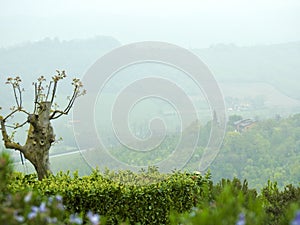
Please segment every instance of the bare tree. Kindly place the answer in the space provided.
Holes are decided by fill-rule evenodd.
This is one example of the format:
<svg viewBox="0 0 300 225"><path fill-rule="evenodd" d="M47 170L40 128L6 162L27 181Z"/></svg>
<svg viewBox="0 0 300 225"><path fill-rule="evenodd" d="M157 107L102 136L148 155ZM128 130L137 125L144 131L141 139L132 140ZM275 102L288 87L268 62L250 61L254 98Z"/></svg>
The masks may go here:
<svg viewBox="0 0 300 225"><path fill-rule="evenodd" d="M83 86L80 80L75 78L72 83L74 89L71 97L69 97L67 106L63 110L59 110L57 105L54 101L56 95L58 83L66 77L65 71L57 71L57 73L47 85L46 80L44 76L42 76L33 83L35 92L34 97L34 106L33 113L30 113L23 108L23 103L22 94L24 90L21 87L21 81L20 77L8 78L6 84L11 85L16 104L17 105L11 108L11 112L6 116L4 117L0 115L0 123L4 144L7 149L14 149L20 151L33 165L37 173L39 181L51 174L49 158L49 151L51 146L55 141L55 136L51 125L51 121L69 113L77 97L78 97L86 93L82 88ZM14 141L13 135L10 136L7 131L7 127L15 130L22 127L29 122L29 128L27 132L27 138L26 143L22 145ZM27 119L23 124L16 123L12 126L5 123L17 113L26 113Z"/></svg>

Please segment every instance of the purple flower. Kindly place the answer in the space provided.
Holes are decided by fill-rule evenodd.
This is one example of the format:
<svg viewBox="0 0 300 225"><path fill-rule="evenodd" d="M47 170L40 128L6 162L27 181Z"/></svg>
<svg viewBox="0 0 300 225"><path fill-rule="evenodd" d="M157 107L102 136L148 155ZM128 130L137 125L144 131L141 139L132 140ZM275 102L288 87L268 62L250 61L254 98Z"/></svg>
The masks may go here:
<svg viewBox="0 0 300 225"><path fill-rule="evenodd" d="M237 222L236 221L236 225L245 225L246 223L245 219L245 215L242 213L240 213L239 216L239 218Z"/></svg>
<svg viewBox="0 0 300 225"><path fill-rule="evenodd" d="M27 216L28 219L32 219L36 217L39 211L39 207L36 206L32 206L31 209L31 211Z"/></svg>
<svg viewBox="0 0 300 225"><path fill-rule="evenodd" d="M61 203L60 202L57 206L58 209L62 211L65 209L63 204Z"/></svg>
<svg viewBox="0 0 300 225"><path fill-rule="evenodd" d="M28 203L31 199L32 197L32 192L29 192L24 198L24 202Z"/></svg>
<svg viewBox="0 0 300 225"><path fill-rule="evenodd" d="M23 216L19 215L18 214L17 210L14 214L14 216L15 220L16 220L21 223L23 223L25 219Z"/></svg>
<svg viewBox="0 0 300 225"><path fill-rule="evenodd" d="M58 220L57 219L56 217L50 218L52 217L48 217L46 218L47 222L47 223L54 224L56 224Z"/></svg>
<svg viewBox="0 0 300 225"><path fill-rule="evenodd" d="M32 219L36 217L37 215L37 213L35 212L30 212L27 216L28 219Z"/></svg>
<svg viewBox="0 0 300 225"><path fill-rule="evenodd" d="M39 209L37 206L32 206L31 209L32 212L37 213L38 213Z"/></svg>
<svg viewBox="0 0 300 225"><path fill-rule="evenodd" d="M46 203L44 202L42 202L39 208L39 212L46 212L47 208L46 207Z"/></svg>
<svg viewBox="0 0 300 225"><path fill-rule="evenodd" d="M58 202L62 202L63 198L61 195L56 195L55 197Z"/></svg>
<svg viewBox="0 0 300 225"><path fill-rule="evenodd" d="M298 210L294 219L291 223L291 225L300 225L300 209L299 212Z"/></svg>
<svg viewBox="0 0 300 225"><path fill-rule="evenodd" d="M70 216L70 220L69 218L70 223L74 223L80 225L83 223L82 219L75 214L71 214Z"/></svg>
<svg viewBox="0 0 300 225"><path fill-rule="evenodd" d="M93 225L99 225L100 221L100 216L97 214L93 214L93 212L89 211L87 214L87 216L90 221Z"/></svg>
<svg viewBox="0 0 300 225"><path fill-rule="evenodd" d="M53 203L53 197L51 195L48 199L49 206L50 205Z"/></svg>

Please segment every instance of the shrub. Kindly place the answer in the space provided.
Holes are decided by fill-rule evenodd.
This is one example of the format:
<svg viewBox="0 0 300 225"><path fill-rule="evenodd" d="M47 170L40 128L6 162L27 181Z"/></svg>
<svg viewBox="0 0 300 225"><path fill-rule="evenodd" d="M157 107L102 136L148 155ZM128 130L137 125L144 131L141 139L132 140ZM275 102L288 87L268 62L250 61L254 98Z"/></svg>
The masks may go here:
<svg viewBox="0 0 300 225"><path fill-rule="evenodd" d="M109 222L116 224L121 221L128 221L132 224L138 223L143 224L165 224L169 222L169 214L171 210L181 213L189 210L200 201L207 198L207 178L198 175L194 175L176 172L168 175L163 175L156 172L152 174L146 173L136 174L132 174L128 171L120 171L119 174L114 174L113 179L109 179L108 173L102 174L98 171L94 171L90 176L79 177L76 173L72 176L68 173L60 173L55 176L51 176L41 181L36 180L35 176L25 176L21 174L15 174L15 181L10 184L10 190L14 192L30 188L42 196L50 196L59 194L63 197L65 206L70 213L81 213L85 214L90 210L94 212L107 217ZM130 178L130 182L126 181L125 177ZM139 182L132 182L135 178Z"/></svg>
<svg viewBox="0 0 300 225"><path fill-rule="evenodd" d="M264 200L265 209L268 214L269 218L270 224L274 225L279 224L283 221L286 221L287 218L291 218L293 213L291 213L291 211L295 212L296 208L300 209L300 187L294 187L292 184L285 186L283 190L279 190L279 189L276 182L273 183L269 181L268 182L267 186L262 189L262 197Z"/></svg>
<svg viewBox="0 0 300 225"><path fill-rule="evenodd" d="M39 224L64 224L68 225L79 224L100 224L100 216L101 214L101 224L188 224L235 224L239 225L246 224L256 225L263 224L275 225L292 224L298 225L300 221L300 188L289 185L281 191L277 188L277 184L269 182L259 196L254 189L249 189L247 181L242 182L238 179L228 180L223 179L214 186L209 173L204 176L177 172L170 174L160 174L157 170L153 169L139 173L134 173L130 171L121 171L117 172L107 171L103 174L96 170L89 176L79 177L77 173L59 173L39 182L36 176L13 172L8 155L0 155L0 224L6 225L29 224L35 225Z"/></svg>
<svg viewBox="0 0 300 225"><path fill-rule="evenodd" d="M225 225L240 224L249 224L260 224L264 225L266 221L266 215L264 210L262 206L262 202L255 196L246 194L235 186L236 179L234 182L225 181L227 182L225 183L222 182L215 187L215 189L218 189L218 195L214 195L214 200L211 201L194 208L189 212L182 215L178 214L172 214L171 218L172 224L179 224L177 223L188 225L197 224L210 225L221 224Z"/></svg>
<svg viewBox="0 0 300 225"><path fill-rule="evenodd" d="M0 157L0 225L17 225L21 224L40 225L48 225L53 224L60 225L70 224L68 225L77 224L82 224L83 220L85 220L87 224L91 224L95 225L100 223L98 214L94 214L90 211L86 214L71 214L68 212L63 204L63 200L60 195L50 196L40 195L40 192L31 189L32 185L37 182L33 179L37 176L25 176L19 173L13 173L11 163L9 156L5 154L1 154ZM13 189L15 193L9 193Z"/></svg>

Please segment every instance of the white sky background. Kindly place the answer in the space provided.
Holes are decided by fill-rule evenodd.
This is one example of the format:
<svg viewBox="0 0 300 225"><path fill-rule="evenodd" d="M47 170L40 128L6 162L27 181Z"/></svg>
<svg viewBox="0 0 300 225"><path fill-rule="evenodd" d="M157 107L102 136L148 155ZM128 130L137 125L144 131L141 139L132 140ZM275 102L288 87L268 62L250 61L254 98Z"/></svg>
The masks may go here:
<svg viewBox="0 0 300 225"><path fill-rule="evenodd" d="M62 40L67 40L83 38L89 38L99 35L113 36L123 44L139 41L152 40L169 42L185 47L208 47L213 44L224 43L232 43L243 46L248 45L267 44L300 41L300 0L294 0L184 0L104 0L45 0L41 1L35 0L0 0L0 47L5 47L22 42L39 40L48 37L57 37Z"/></svg>

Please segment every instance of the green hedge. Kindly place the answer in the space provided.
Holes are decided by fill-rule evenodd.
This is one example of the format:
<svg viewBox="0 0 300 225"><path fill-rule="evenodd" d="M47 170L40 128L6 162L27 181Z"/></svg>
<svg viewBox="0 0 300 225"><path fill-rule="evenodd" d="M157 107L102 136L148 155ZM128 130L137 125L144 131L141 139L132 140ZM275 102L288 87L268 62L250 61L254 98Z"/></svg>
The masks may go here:
<svg viewBox="0 0 300 225"><path fill-rule="evenodd" d="M258 193L253 189L249 189L247 181L242 182L238 179L228 180L223 179L217 184L212 184L209 172L204 176L175 172L171 174L161 174L154 168L150 168L147 172L135 173L128 171L113 172L109 171L102 173L95 171L89 176L79 177L78 174L61 173L39 182L35 175L27 175L12 172L9 156L0 156L0 224L9 225L29 224L36 225L62 224L71 225L78 224L99 225L99 215L101 215L101 224L183 224L187 225L200 224L206 225L225 224L278 225L293 224L300 225L300 187L289 185L282 190L278 189L277 184L271 182Z"/></svg>
<svg viewBox="0 0 300 225"><path fill-rule="evenodd" d="M79 177L77 174L72 175L60 173L42 181L37 181L34 176L25 176L21 174L15 174L14 180L10 185L10 189L13 193L22 190L31 189L37 191L41 196L59 195L63 196L65 206L70 212L85 213L90 210L101 215L105 215L111 223L117 223L121 221L128 221L132 224L138 223L143 224L165 224L169 222L169 215L171 210L179 213L188 211L200 201L206 199L208 195L207 188L209 181L208 177L203 177L199 175L193 175L181 173L175 173L168 175L162 175L158 173L142 173L133 177L130 171L122 171L112 177L106 176L95 170L90 176ZM126 183L126 177L132 178ZM143 180L147 180L146 184Z"/></svg>

